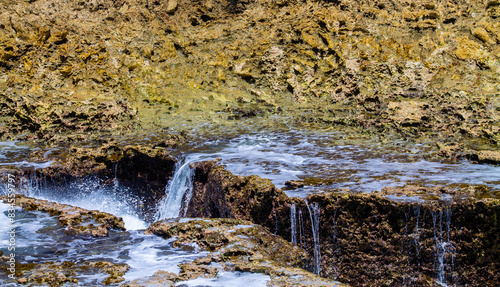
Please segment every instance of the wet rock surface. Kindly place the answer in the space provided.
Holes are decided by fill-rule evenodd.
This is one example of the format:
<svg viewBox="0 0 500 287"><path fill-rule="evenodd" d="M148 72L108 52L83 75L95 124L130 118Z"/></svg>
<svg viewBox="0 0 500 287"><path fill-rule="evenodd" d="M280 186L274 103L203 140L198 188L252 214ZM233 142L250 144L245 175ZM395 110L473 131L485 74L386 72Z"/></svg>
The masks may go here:
<svg viewBox="0 0 500 287"><path fill-rule="evenodd" d="M393 133L406 142L435 141L435 156L495 165L499 163L500 129L500 50L499 1L310 1L182 0L14 1L4 0L0 4L0 138L22 140L45 147L30 155L35 162L56 160L50 167L9 171L17 176L17 187L43 182L47 188L69 191L72 183L86 184L89 177L112 189L119 184L142 200L141 211L149 222L178 161L169 152L189 141L181 130L224 136L227 126L239 126L244 120L261 118L267 125L300 126L313 130L319 126L335 129L352 128L352 132L388 140ZM214 162L193 163L194 175L193 196L185 212L189 217L230 218L249 221L269 231L296 243L310 254L300 260L306 269L317 270L315 255L320 254L321 276L360 286L434 286L438 284L486 286L499 282L498 200L491 199L489 188L458 183L453 186L422 186L388 187L373 195L332 191L300 199L288 197L267 180L256 176L236 176ZM292 260L278 250L264 252L252 240L232 246L224 245L232 239L230 224L214 220L208 230L180 222L175 223L196 243L196 232L206 237L206 248L217 250L211 257L183 266L180 278L162 272L127 284L168 284L198 276L214 276L217 268L257 272L271 275L274 284L283 286L325 284L319 277L282 265ZM70 232L104 237L110 228L123 229L121 221L108 215L19 196L22 206L55 214ZM67 269L47 277L33 273L26 282L73 282L70 263L48 263L53 270ZM328 185L333 179L315 178L288 181L291 188ZM293 239L291 217L292 203L296 211L295 235ZM225 236L206 232L217 225ZM263 263L261 256L279 263ZM146 144L134 138L150 138ZM319 253L313 242L320 241Z"/></svg>
<svg viewBox="0 0 500 287"><path fill-rule="evenodd" d="M209 256L197 259L193 263L181 265L181 272L177 280L185 280L203 276L209 278L215 277L219 268L230 271L237 271L259 273L270 275L271 280L268 284L272 286L345 286L343 284L322 278L297 267L302 267L308 259L306 253L301 249L291 244L282 238L272 234L264 228L247 221L232 219L213 219L183 218L159 221L151 225L146 232L155 234L165 238L177 237L174 245L181 246L185 244L197 243L201 248L211 251Z"/></svg>
<svg viewBox="0 0 500 287"><path fill-rule="evenodd" d="M94 210L89 210L64 204L60 204L44 200L36 199L17 194L14 198L6 196L0 196L0 199L6 203L9 202L14 202L15 205L21 207L26 210L42 211L47 212L58 217L59 224L66 227L66 232L69 234L77 234L101 237L107 235L110 229L125 230L122 218L118 218L111 214Z"/></svg>
<svg viewBox="0 0 500 287"><path fill-rule="evenodd" d="M288 199L286 195L272 184L270 180L264 179L257 176L248 176L250 177L237 176L226 170L215 161L208 161L194 164L193 167L195 171L193 189L193 196L190 202L186 215L190 217L225 217L249 220L267 226L274 224L274 218L273 213L276 207L285 203Z"/></svg>
<svg viewBox="0 0 500 287"><path fill-rule="evenodd" d="M17 264L18 275L17 273L18 283L25 285L31 285L61 286L67 284L76 284L79 282L75 277L79 274L96 274L103 273L107 275L107 276L102 283L105 285L115 285L124 280L122 277L129 268L126 264L115 264L107 261L97 262L81 262L77 263L64 261L66 262L50 262L38 264Z"/></svg>
<svg viewBox="0 0 500 287"><path fill-rule="evenodd" d="M287 198L267 181L254 176L244 177L232 175L214 162L204 162L197 165L194 169L204 169L206 176L195 177L195 192L190 210L204 210L204 217L221 217L245 218L263 226L286 239L295 242L301 247L308 251L310 260L305 268L313 269L314 239L311 222L313 216L311 209L314 204L320 210L318 214L321 276L334 279L358 286L385 286L389 285L438 286L441 282L455 286L470 285L476 286L488 285L498 280L496 271L500 267L498 259L499 227L495 219L500 213L500 202L496 199L482 199L481 191L470 187L459 189L443 187L391 187L374 194L358 194L346 192L327 192L308 196L305 200L297 198ZM198 191L208 200L199 205L196 200ZM261 202L267 202L266 212L260 211ZM291 218L291 207L293 203L295 212L295 222ZM265 200L258 200L258 193L263 191ZM247 210L247 214L235 212L231 210ZM211 203L214 198L218 199L217 204ZM259 182L267 184L257 186Z"/></svg>

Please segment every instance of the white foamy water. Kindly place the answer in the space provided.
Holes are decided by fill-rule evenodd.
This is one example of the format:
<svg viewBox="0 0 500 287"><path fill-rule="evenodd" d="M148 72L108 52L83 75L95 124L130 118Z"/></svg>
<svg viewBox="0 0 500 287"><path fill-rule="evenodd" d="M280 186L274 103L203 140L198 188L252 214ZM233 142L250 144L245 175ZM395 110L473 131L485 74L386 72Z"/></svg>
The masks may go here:
<svg viewBox="0 0 500 287"><path fill-rule="evenodd" d="M137 208L141 204L140 200L132 195L125 187L121 186L117 180L110 186L105 186L98 178L88 178L80 181L73 182L61 189L55 190L44 186L44 184L33 182L37 180L25 179L30 183L27 184L28 190L21 191L28 196L36 198L79 207L89 210L96 210L109 213L122 218L127 230L135 230L146 229L148 225L141 217Z"/></svg>
<svg viewBox="0 0 500 287"><path fill-rule="evenodd" d="M269 275L265 275L261 274L245 272L231 272L220 270L215 278L199 278L187 281L182 281L175 284L176 286L189 287L207 286L220 287L248 286L256 287L263 286L261 287L267 286L267 282L271 279Z"/></svg>
<svg viewBox="0 0 500 287"><path fill-rule="evenodd" d="M475 164L464 161L454 164L424 160L425 146L415 145L411 148L405 148L403 143L385 143L386 148L368 147L347 144L342 140L337 140L334 135L327 135L292 131L288 133L256 133L242 135L226 141L219 139L193 149L188 156L200 160L220 158L228 170L236 174L245 175L256 175L270 179L278 188L283 188L287 180L317 179L323 182L322 186L311 186L285 191L290 196L306 197L310 192L317 192L327 188L348 188L353 191L372 192L388 186L403 186L407 184L420 184L429 186L441 184L445 185L462 183L486 186L500 191L500 166Z"/></svg>
<svg viewBox="0 0 500 287"><path fill-rule="evenodd" d="M0 228L0 247L4 247L8 246L10 237L8 233L11 229L15 227L15 225L10 223L10 219L8 216L9 205L4 203L0 202L0 223L1 221Z"/></svg>
<svg viewBox="0 0 500 287"><path fill-rule="evenodd" d="M57 224L57 218L42 212L26 211L19 209L16 214L16 258L22 263L40 263L49 261L60 262L67 261L74 262L107 261L115 263L126 263L131 267L124 277L127 281L151 275L160 269L178 274L180 270L178 264L190 262L198 257L205 256L207 252L200 252L195 246L186 249L172 248L173 239L166 240L154 235L145 235L138 231L117 232L112 230L108 237L99 238L68 235L64 232L64 228ZM79 274L77 278L81 286L88 286L97 284L109 275L104 274ZM0 285L5 286L8 282L0 276ZM0 211L8 210L6 204L0 204ZM6 252L7 246L2 244L0 250ZM2 242L5 236L3 232L1 236ZM1 219L5 212L0 212Z"/></svg>

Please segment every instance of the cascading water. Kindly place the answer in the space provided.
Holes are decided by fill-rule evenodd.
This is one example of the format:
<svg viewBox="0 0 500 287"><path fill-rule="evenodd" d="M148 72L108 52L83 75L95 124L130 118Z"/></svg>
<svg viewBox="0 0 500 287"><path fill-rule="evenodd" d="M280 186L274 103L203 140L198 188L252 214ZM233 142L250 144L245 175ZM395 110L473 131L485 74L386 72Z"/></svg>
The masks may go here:
<svg viewBox="0 0 500 287"><path fill-rule="evenodd" d="M158 220L179 217L182 209L187 210L187 205L189 202L185 200L183 207L183 199L187 199L192 196L193 176L194 171L190 168L191 161L186 160L184 164L178 163L173 177L166 188L166 196L160 203L156 216L157 221Z"/></svg>
<svg viewBox="0 0 500 287"><path fill-rule="evenodd" d="M413 237L413 240L415 247L416 256L418 257L420 254L419 244L420 234L419 224L421 207L420 205L416 205L415 207L414 205L415 226L415 230L412 237Z"/></svg>
<svg viewBox="0 0 500 287"><path fill-rule="evenodd" d="M336 208L335 207L333 216L332 235L333 253L336 257L340 257L340 250L337 226L337 213L338 209ZM340 273L340 269L338 265L339 264L332 266L332 270L333 278L337 278L338 277Z"/></svg>
<svg viewBox="0 0 500 287"><path fill-rule="evenodd" d="M319 274L321 270L321 256L320 252L319 231L319 226L320 208L318 203L313 203L311 204L312 208L312 212L307 200L305 200L306 205L308 209L310 216L313 234L314 244L314 272L315 274Z"/></svg>
<svg viewBox="0 0 500 287"><path fill-rule="evenodd" d="M299 209L299 216L298 220L299 234L298 233L299 239L300 247L303 248L303 237L304 231L303 226L302 211L303 210Z"/></svg>
<svg viewBox="0 0 500 287"><path fill-rule="evenodd" d="M297 239L296 220L296 208L295 204L291 204L290 210L291 226L291 241L293 244L297 244Z"/></svg>
<svg viewBox="0 0 500 287"><path fill-rule="evenodd" d="M450 241L451 210L452 209L448 208L443 211L443 210L432 212L433 225L434 229L434 238L436 243L435 250L435 255L436 261L435 266L437 277L437 282L443 286L447 286L447 277L453 278L454 260L456 253L456 248ZM443 230L443 225L445 226L446 230ZM444 219L442 218L444 213Z"/></svg>

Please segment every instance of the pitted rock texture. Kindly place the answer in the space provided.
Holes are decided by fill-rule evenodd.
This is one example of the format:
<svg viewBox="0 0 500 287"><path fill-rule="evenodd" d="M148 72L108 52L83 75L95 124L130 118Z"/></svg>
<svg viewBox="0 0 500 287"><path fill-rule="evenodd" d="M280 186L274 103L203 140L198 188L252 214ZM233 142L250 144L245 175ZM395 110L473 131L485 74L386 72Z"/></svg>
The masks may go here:
<svg viewBox="0 0 500 287"><path fill-rule="evenodd" d="M176 280L186 280L203 276L207 278L214 278L220 268L230 271L239 271L265 274L271 276L270 286L347 286L337 282L323 278L299 268L305 263L307 256L303 250L295 246L278 236L272 234L264 228L247 221L231 219L182 218L178 219L162 220L151 225L146 232L155 234L165 238L177 237L174 246L195 243L203 249L211 252L208 256L197 259L192 263L181 265L181 272ZM211 263L218 263L218 267L214 267Z"/></svg>
<svg viewBox="0 0 500 287"><path fill-rule="evenodd" d="M397 1L373 0L369 1L205 0L196 1L106 0L83 2L64 0L10 1L0 1L0 91L0 132L5 138L27 131L25 138L52 138L61 132L155 129L207 122L221 123L241 118L283 113L299 122L319 122L329 125L346 125L368 128L382 135L391 130L410 136L438 137L451 142L460 140L476 149L478 143L498 150L500 110L498 78L500 74L500 27L498 21L499 1Z"/></svg>
<svg viewBox="0 0 500 287"><path fill-rule="evenodd" d="M498 281L499 258L500 226L496 218L500 216L500 203L499 199L485 198L481 187L420 187L416 186L390 187L373 194L356 194L345 192L326 192L307 196L306 200L298 198L288 198L268 181L255 176L242 177L233 175L213 161L195 164L195 189L188 212L196 212L205 217L225 217L247 219L292 242L291 204L295 204L296 216L295 226L297 245L309 252L309 260L305 268L312 270L314 244L310 211L314 203L319 207L319 231L321 276L358 286L439 286L438 278L452 286L486 286Z"/></svg>

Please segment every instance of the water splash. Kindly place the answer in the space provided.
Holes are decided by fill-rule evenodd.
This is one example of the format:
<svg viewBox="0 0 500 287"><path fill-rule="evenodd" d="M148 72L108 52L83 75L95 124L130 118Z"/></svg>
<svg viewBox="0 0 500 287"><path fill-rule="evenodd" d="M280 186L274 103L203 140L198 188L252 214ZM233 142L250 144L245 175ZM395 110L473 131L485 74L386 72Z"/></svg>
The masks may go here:
<svg viewBox="0 0 500 287"><path fill-rule="evenodd" d="M183 208L187 211L187 200L185 200L183 205L183 199L190 199L192 195L193 180L194 172L190 167L191 161L186 160L184 164L177 163L176 169L172 179L170 181L166 188L166 197L160 202L156 216L157 220L179 217Z"/></svg>
<svg viewBox="0 0 500 287"><path fill-rule="evenodd" d="M296 220L296 208L295 204L291 204L290 210L291 228L291 241L293 244L297 244L297 239Z"/></svg>
<svg viewBox="0 0 500 287"><path fill-rule="evenodd" d="M16 188L16 192L23 195L39 199L51 201L62 204L66 204L90 210L98 210L102 212L106 212L122 218L127 230L138 230L147 228L147 224L143 219L139 210L139 206L141 206L141 199L133 195L128 188L120 184L118 179L115 178L111 186L104 184L103 180L96 177L83 178L79 180L71 181L66 181L60 184L56 184L53 182L48 182L46 176L38 174L35 170L17 178L19 179Z"/></svg>
<svg viewBox="0 0 500 287"><path fill-rule="evenodd" d="M305 202L308 209L310 216L313 234L314 244L314 272L315 274L319 274L321 270L321 256L320 252L319 231L319 223L320 211L320 207L318 203L312 203L310 208L308 201L306 199ZM311 208L312 206L312 210L311 212Z"/></svg>

